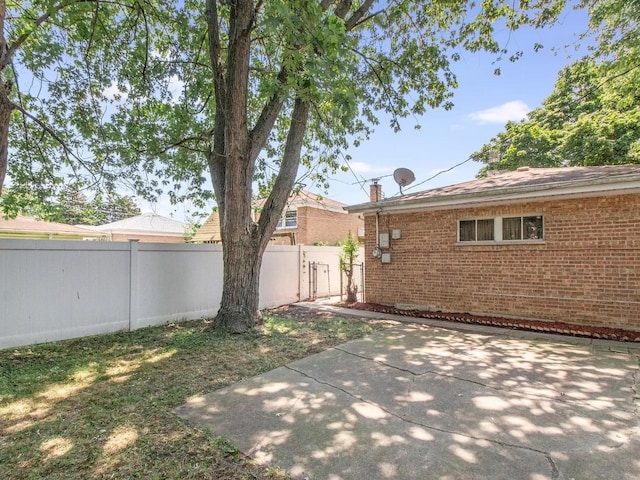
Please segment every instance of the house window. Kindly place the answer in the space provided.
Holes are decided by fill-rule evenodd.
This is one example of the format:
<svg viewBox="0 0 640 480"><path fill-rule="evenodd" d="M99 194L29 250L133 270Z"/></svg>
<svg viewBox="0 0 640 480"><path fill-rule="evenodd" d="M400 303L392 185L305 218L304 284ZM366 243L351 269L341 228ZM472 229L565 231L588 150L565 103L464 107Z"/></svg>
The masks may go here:
<svg viewBox="0 0 640 480"><path fill-rule="evenodd" d="M488 219L460 220L458 224L458 242L482 242L493 241L500 242L538 240L544 240L543 220L543 216L520 216L516 217L500 217Z"/></svg>
<svg viewBox="0 0 640 480"><path fill-rule="evenodd" d="M289 210L285 212L285 227L289 228L296 227L297 227L297 210Z"/></svg>
<svg viewBox="0 0 640 480"><path fill-rule="evenodd" d="M293 228L297 227L297 210L286 210L282 216L279 220L276 228Z"/></svg>
<svg viewBox="0 0 640 480"><path fill-rule="evenodd" d="M523 216L521 217L515 217L503 218L502 223L502 237L504 241L523 240L539 240L543 239L543 216Z"/></svg>
<svg viewBox="0 0 640 480"><path fill-rule="evenodd" d="M477 219L475 220L461 220L459 223L459 242L482 241L490 241L494 240L494 219Z"/></svg>

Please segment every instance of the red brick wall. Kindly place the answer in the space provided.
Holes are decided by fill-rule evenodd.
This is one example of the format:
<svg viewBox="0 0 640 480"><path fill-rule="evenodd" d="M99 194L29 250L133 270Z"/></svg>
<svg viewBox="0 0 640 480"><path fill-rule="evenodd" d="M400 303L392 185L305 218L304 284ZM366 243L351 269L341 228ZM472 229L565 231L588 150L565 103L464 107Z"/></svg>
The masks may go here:
<svg viewBox="0 0 640 480"><path fill-rule="evenodd" d="M270 240L269 245L293 245L291 236L287 235L274 235ZM295 238L294 242L298 243L296 229L294 228L289 228L287 229L278 229L277 232L279 233L292 232Z"/></svg>
<svg viewBox="0 0 640 480"><path fill-rule="evenodd" d="M640 195L627 195L471 209L403 214L380 214L380 232L401 229L402 239L391 240L391 263L383 264L371 255L375 242L375 216L366 216L366 301L397 306L415 306L437 310L559 321L569 323L615 327L640 330ZM457 221L461 219L540 214L544 216L544 243L531 243L478 245L457 243Z"/></svg>
<svg viewBox="0 0 640 480"><path fill-rule="evenodd" d="M331 246L347 238L349 231L357 240L358 228L364 226L364 221L359 218L357 214L350 214L309 207L298 207L298 217L297 242L301 244L312 245L317 242L324 242Z"/></svg>
<svg viewBox="0 0 640 480"><path fill-rule="evenodd" d="M364 226L364 220L356 214L350 214L309 207L297 207L297 227L291 228L281 228L276 230L277 235L271 236L270 245L291 245L291 238L285 233L294 233L296 244L312 245L316 243L323 242L330 246L334 246L338 242L346 239L350 231L357 240L358 228Z"/></svg>

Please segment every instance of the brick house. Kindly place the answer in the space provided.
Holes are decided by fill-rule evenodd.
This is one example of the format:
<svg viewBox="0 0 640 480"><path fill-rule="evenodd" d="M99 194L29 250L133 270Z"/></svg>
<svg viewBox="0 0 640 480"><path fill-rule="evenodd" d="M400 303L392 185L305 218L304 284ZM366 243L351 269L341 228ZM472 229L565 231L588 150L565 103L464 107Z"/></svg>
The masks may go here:
<svg viewBox="0 0 640 480"><path fill-rule="evenodd" d="M355 237L363 235L364 221L356 214L348 214L345 210L345 204L302 190L292 194L271 239L270 244L275 245L293 245L297 244L312 245L319 243L334 245L338 242L346 239L350 231ZM214 211L192 239L193 242L212 243L217 243L221 241L218 211ZM253 205L256 220L265 200L257 200Z"/></svg>
<svg viewBox="0 0 640 480"><path fill-rule="evenodd" d="M372 202L347 207L348 212L365 215L366 301L407 309L414 308L436 311L469 313L520 319L558 321L566 323L640 330L640 165L594 167L524 168L464 183L377 201L381 197L378 185L372 185Z"/></svg>

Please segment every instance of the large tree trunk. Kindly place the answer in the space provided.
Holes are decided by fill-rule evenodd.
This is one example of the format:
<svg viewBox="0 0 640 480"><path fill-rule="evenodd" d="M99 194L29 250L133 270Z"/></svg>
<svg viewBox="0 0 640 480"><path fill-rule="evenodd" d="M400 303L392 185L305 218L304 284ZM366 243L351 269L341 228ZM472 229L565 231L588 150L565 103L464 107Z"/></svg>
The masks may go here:
<svg viewBox="0 0 640 480"><path fill-rule="evenodd" d="M8 137L10 116L13 106L9 100L10 86L0 79L0 196L2 195L2 191L6 175L8 163ZM10 59L7 50L5 34L6 0L0 0L0 74L9 63Z"/></svg>
<svg viewBox="0 0 640 480"><path fill-rule="evenodd" d="M259 303L259 285L260 271L264 250L254 235L249 233L238 237L227 237L223 243L224 270L223 281L223 290L220 308L216 317L216 326L234 333L244 333L253 329L256 322L260 320Z"/></svg>
<svg viewBox="0 0 640 480"><path fill-rule="evenodd" d="M8 98L10 87L4 84L0 84L0 195L1 197L8 166L9 125L11 113L13 109L13 105Z"/></svg>
<svg viewBox="0 0 640 480"><path fill-rule="evenodd" d="M250 155L245 152L243 156L238 149L232 153L225 165L224 209L219 209L222 234L224 273L221 305L216 317L215 325L235 333L243 333L251 330L260 319L259 304L259 278L263 255L294 184L310 107L309 102L296 99L292 113L292 121L285 145L285 149L280 171L275 181L273 190L264 205L258 223L252 219L252 209L251 186L255 166Z"/></svg>
<svg viewBox="0 0 640 480"><path fill-rule="evenodd" d="M258 155L263 148L283 106L287 93L286 83L288 74L284 66L277 77L282 86L266 103L253 129L249 131L247 111L251 33L256 17L256 8L252 0L238 0L230 3L228 45L226 62L223 66L217 5L216 0L207 0L206 13L209 29L209 48L216 100L216 107L212 149L209 155L209 167L219 212L222 237L224 272L221 305L216 317L215 326L236 333L243 333L252 329L260 318L259 307L259 278L263 255L294 184L310 107L309 101L296 97L291 115L291 123L278 176L257 222L252 217L252 184Z"/></svg>

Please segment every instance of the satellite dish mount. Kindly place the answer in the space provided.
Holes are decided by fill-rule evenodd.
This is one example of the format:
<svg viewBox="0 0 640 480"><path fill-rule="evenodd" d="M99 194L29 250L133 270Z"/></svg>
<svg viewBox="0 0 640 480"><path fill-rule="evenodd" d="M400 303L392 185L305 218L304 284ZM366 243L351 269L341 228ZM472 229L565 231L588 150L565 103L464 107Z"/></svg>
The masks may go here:
<svg viewBox="0 0 640 480"><path fill-rule="evenodd" d="M399 186L400 190L400 194L403 195L402 188L410 184L415 180L415 176L413 172L409 169L405 168L399 168L394 171L393 175L394 179Z"/></svg>

